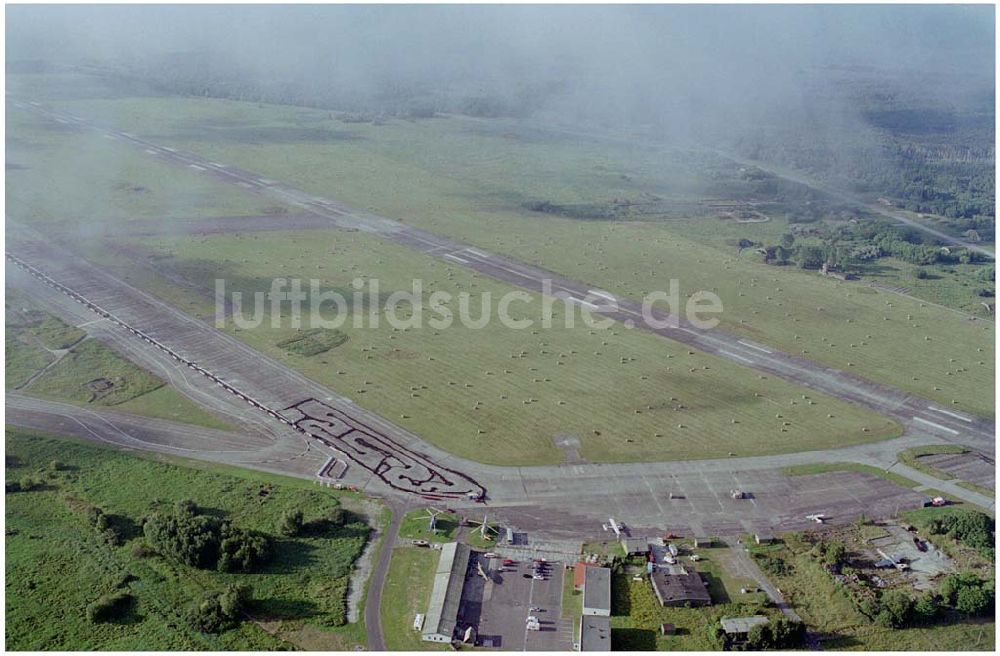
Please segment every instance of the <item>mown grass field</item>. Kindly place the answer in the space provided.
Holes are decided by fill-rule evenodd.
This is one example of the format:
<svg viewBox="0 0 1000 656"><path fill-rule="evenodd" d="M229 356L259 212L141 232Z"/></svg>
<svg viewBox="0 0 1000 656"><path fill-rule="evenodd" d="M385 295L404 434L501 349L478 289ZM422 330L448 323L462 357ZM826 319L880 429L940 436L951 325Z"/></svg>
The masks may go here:
<svg viewBox="0 0 1000 656"><path fill-rule="evenodd" d="M455 454L485 462L519 464L560 462L565 454L554 445L555 436L568 433L581 439L581 457L596 461L679 459L789 452L865 442L897 434L894 423L857 407L798 388L653 335L621 327L593 331L580 321L566 329L562 303L556 305L552 328L541 328L541 296L509 305L512 319L533 319L537 327L518 330L506 327L495 317L498 299L513 288L361 233L337 231L304 231L256 234L145 238L135 243L151 248L158 263L204 289L214 289L215 278L225 278L229 290L268 291L273 278L319 279L321 291L336 290L351 299L351 280L378 278L382 299L395 290L410 290L414 278L422 279L425 298L433 291L447 291L456 297L450 306L457 319L450 328L435 330L428 322L434 315L426 308L422 328L396 329L382 315L377 326L355 327L353 307L339 328L348 338L343 344L316 356L299 356L280 345L296 334L286 305L281 327L272 327L269 315L258 328L240 329L231 322L227 329L253 347L288 364ZM459 292L473 293L471 318L481 317L479 293L492 296L492 320L480 329L459 325ZM738 446L731 440L734 430L742 436Z"/></svg>
<svg viewBox="0 0 1000 656"><path fill-rule="evenodd" d="M833 650L882 651L929 651L992 650L994 644L995 622L976 620L955 620L931 626L900 629L889 629L876 626L855 608L845 590L823 569L821 564L807 554L811 546L786 536L785 544L769 547L768 551L778 555L792 566L792 574L788 576L769 576L810 629L823 635L823 648Z"/></svg>
<svg viewBox="0 0 1000 656"><path fill-rule="evenodd" d="M307 522L338 506L337 496L302 481L165 458L132 454L9 428L6 434L6 474L8 481L31 475L45 480L40 489L6 494L6 647L16 650L265 650L294 647L262 630L256 620L286 636L310 626L311 648L350 649L357 645L342 637L359 635L354 626L344 626L345 593L352 564L360 554L368 535L367 523L351 515L339 528L295 538L276 537L275 556L260 573L230 574L195 569L157 555L139 557L132 548L142 540L139 522L153 507L188 499L241 527L274 535L283 512L302 508ZM237 582L253 587L252 621L245 621L237 628L218 635L203 634L188 627L183 612L206 590L221 589ZM85 605L112 589L124 589L138 601L128 620L118 623L90 624L84 615ZM95 505L133 527L123 547L109 546L86 520L83 509ZM50 468L52 460L62 463L58 472ZM316 644L317 634L328 638Z"/></svg>
<svg viewBox="0 0 1000 656"><path fill-rule="evenodd" d="M416 614L426 614L429 602L440 551L414 547L396 547L392 553L389 570L385 580L382 596L381 613L382 628L387 650L394 651L446 650L448 646L421 641L420 631L414 630L413 625Z"/></svg>
<svg viewBox="0 0 1000 656"><path fill-rule="evenodd" d="M221 161L232 162L305 189L538 264L626 296L638 299L650 291L667 289L670 278L679 279L682 291L713 290L724 300L723 327L762 343L904 389L957 410L993 417L995 324L989 320L972 321L954 310L854 283L844 283L787 267L772 267L736 257L735 249L688 238L684 223L583 221L523 210L524 202L536 200L575 204L598 203L621 197L640 201L648 192L679 204L701 196L705 186L682 165L689 154L546 132L511 123L453 118L375 125L338 122L323 111L205 99L131 98L64 102L65 106L85 116L112 116L126 128ZM694 208L690 217L705 226L692 234L726 230L751 238L775 232L777 223L731 226Z"/></svg>

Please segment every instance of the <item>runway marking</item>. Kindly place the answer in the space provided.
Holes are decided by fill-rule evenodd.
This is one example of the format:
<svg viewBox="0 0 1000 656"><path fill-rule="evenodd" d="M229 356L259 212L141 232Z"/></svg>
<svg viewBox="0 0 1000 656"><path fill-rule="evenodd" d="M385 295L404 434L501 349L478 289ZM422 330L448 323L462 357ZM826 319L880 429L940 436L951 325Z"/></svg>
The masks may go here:
<svg viewBox="0 0 1000 656"><path fill-rule="evenodd" d="M719 349L719 354L721 354L747 363L756 364L753 360L736 354L729 351Z"/></svg>
<svg viewBox="0 0 1000 656"><path fill-rule="evenodd" d="M484 258L489 258L489 255L478 250L472 247L464 249L472 254Z"/></svg>
<svg viewBox="0 0 1000 656"><path fill-rule="evenodd" d="M202 167L196 164L189 164L189 167L196 170L201 171L206 170Z"/></svg>
<svg viewBox="0 0 1000 656"><path fill-rule="evenodd" d="M963 415L932 406L928 406L928 410L932 411L947 415L965 422L970 423L973 421L972 419Z"/></svg>
<svg viewBox="0 0 1000 656"><path fill-rule="evenodd" d="M159 153L155 150L151 149L145 149L144 153L145 152L148 154L152 155L156 155Z"/></svg>
<svg viewBox="0 0 1000 656"><path fill-rule="evenodd" d="M592 290L588 290L590 294L595 296L602 297L608 300L617 301L617 298L613 295L599 290L595 290L591 289Z"/></svg>
<svg viewBox="0 0 1000 656"><path fill-rule="evenodd" d="M938 429L954 435L958 435L960 433L958 431L951 429L933 422L929 421L917 416L912 417L913 420L921 423Z"/></svg>
<svg viewBox="0 0 1000 656"><path fill-rule="evenodd" d="M457 256L450 253L446 253L448 254L444 254L444 257L451 259L463 264L469 264L469 261Z"/></svg>
<svg viewBox="0 0 1000 656"><path fill-rule="evenodd" d="M760 351L764 353L771 354L773 353L773 351L747 342L739 339L739 343L746 347L754 349Z"/></svg>
<svg viewBox="0 0 1000 656"><path fill-rule="evenodd" d="M575 302L581 305L586 306L592 309L596 309L599 307L593 303L580 299L571 296L569 297L565 297L565 300Z"/></svg>

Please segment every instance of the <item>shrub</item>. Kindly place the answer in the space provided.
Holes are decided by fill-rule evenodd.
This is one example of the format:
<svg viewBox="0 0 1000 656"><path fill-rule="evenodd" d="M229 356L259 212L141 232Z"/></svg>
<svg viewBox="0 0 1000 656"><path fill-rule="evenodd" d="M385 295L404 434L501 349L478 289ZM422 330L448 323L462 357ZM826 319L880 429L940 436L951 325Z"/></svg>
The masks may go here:
<svg viewBox="0 0 1000 656"><path fill-rule="evenodd" d="M981 616L986 615L990 612L993 601L992 595L982 587L975 587L969 586L961 589L957 592L955 607L958 611L971 616Z"/></svg>
<svg viewBox="0 0 1000 656"><path fill-rule="evenodd" d="M912 598L905 592L901 590L889 590L882 595L880 602L880 610L874 621L879 625L891 628L900 628L908 625L912 619L914 603Z"/></svg>
<svg viewBox="0 0 1000 656"><path fill-rule="evenodd" d="M913 610L915 618L922 623L930 623L936 618L940 608L937 597L931 593L926 593L915 601Z"/></svg>
<svg viewBox="0 0 1000 656"><path fill-rule="evenodd" d="M129 612L133 603L133 598L128 592L118 592L101 596L86 607L86 618L93 624L122 620Z"/></svg>
<svg viewBox="0 0 1000 656"><path fill-rule="evenodd" d="M187 616L191 626L197 630L206 633L219 633L237 625L251 597L251 589L247 586L236 585L230 587L223 591L209 591L204 594L201 600L190 609Z"/></svg>
<svg viewBox="0 0 1000 656"><path fill-rule="evenodd" d="M237 528L228 523L212 517L188 514L188 510L179 508L177 514L155 513L146 519L143 529L147 542L157 551L195 567L230 572L249 572L270 557L270 539L265 535Z"/></svg>
<svg viewBox="0 0 1000 656"><path fill-rule="evenodd" d="M304 521L303 512L299 509L285 511L281 517L278 529L279 533L286 536L294 536L299 534L302 530Z"/></svg>
<svg viewBox="0 0 1000 656"><path fill-rule="evenodd" d="M218 560L216 566L219 571L228 572L249 572L268 560L271 554L270 541L267 536L254 532L235 528L227 523L222 526Z"/></svg>

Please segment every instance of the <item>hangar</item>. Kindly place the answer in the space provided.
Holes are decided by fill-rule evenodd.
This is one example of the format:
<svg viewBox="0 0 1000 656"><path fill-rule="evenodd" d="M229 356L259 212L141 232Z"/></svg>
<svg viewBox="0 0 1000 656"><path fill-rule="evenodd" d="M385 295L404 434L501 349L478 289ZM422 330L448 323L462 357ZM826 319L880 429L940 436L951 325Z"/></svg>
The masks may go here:
<svg viewBox="0 0 1000 656"><path fill-rule="evenodd" d="M580 634L579 651L611 651L611 635L610 618L606 617L589 615L583 615L580 619Z"/></svg>
<svg viewBox="0 0 1000 656"><path fill-rule="evenodd" d="M701 576L698 572L679 565L657 566L650 576L651 583L656 596L662 606L706 606L712 603L710 594Z"/></svg>
<svg viewBox="0 0 1000 656"><path fill-rule="evenodd" d="M583 615L602 616L610 616L611 590L611 569L604 567L585 567L583 594Z"/></svg>
<svg viewBox="0 0 1000 656"><path fill-rule="evenodd" d="M425 641L450 643L454 637L462 594L471 553L470 546L454 542L443 544L435 576L434 583L421 637Z"/></svg>

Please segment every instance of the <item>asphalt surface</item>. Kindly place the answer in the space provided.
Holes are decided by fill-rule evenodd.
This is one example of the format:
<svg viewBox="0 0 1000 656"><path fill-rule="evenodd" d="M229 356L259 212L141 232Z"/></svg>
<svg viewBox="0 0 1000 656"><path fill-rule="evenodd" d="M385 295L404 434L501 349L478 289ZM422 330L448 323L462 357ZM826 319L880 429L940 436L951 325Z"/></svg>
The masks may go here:
<svg viewBox="0 0 1000 656"><path fill-rule="evenodd" d="M392 518L382 538L378 560L372 573L369 583L364 613L368 643L368 651L385 651L386 648L380 620L381 599L393 549L398 535L405 508L401 506L391 507L392 513Z"/></svg>

